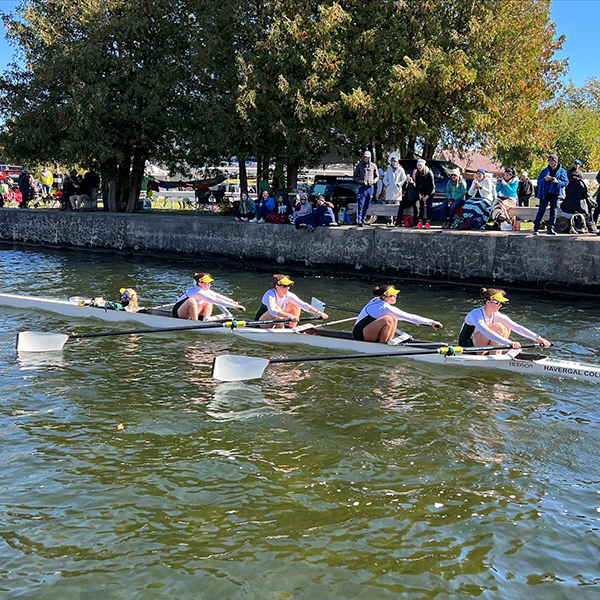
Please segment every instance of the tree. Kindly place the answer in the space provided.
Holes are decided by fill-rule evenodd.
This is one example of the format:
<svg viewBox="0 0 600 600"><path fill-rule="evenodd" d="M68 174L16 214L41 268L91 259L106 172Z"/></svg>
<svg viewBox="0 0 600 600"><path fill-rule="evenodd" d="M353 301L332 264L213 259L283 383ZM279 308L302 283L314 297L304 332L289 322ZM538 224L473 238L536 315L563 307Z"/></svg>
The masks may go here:
<svg viewBox="0 0 600 600"><path fill-rule="evenodd" d="M23 53L24 66L13 65L3 76L0 109L5 121L3 132L12 154L22 160L55 160L97 168L104 182L105 205L112 211L133 211L138 200L145 163L149 160L184 166L188 148L184 134L194 127L186 117L208 102L202 92L209 77L191 74L191 36L197 34L201 24L183 0L77 0L67 3L50 0L32 0L19 6L15 16L3 16L9 41Z"/></svg>

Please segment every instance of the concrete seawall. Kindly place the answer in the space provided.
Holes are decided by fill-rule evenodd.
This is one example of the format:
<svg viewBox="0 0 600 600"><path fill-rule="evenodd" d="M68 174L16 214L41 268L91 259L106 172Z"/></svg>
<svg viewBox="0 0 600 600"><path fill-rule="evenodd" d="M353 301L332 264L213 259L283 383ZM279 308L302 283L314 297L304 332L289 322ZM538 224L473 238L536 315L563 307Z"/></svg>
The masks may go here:
<svg viewBox="0 0 600 600"><path fill-rule="evenodd" d="M92 248L193 259L203 257L214 263L222 262L269 271L290 270L357 277L382 277L464 284L488 284L492 282L516 288L594 294L600 292L600 236L534 236L530 233L510 232L468 232L432 230L398 229L374 226L361 229L354 227L318 228L312 233L289 226L264 225L235 222L231 218L146 214L78 213L38 210L0 209L0 240L49 246Z"/></svg>

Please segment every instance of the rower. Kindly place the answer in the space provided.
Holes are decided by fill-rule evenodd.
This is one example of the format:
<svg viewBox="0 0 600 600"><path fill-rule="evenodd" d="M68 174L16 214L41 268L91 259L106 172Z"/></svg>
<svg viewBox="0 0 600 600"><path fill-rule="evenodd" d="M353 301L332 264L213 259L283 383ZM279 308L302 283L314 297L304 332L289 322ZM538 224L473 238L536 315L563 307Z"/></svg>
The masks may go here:
<svg viewBox="0 0 600 600"><path fill-rule="evenodd" d="M512 331L526 338L531 339L544 348L553 345L541 336L522 326L500 312L502 305L508 302L504 290L496 289L481 288L480 295L484 306L473 309L466 317L459 336L458 345L464 347L474 347L508 345L515 349L521 349L521 344L516 341L511 341L509 337ZM499 354L501 351L494 351L489 354Z"/></svg>
<svg viewBox="0 0 600 600"><path fill-rule="evenodd" d="M302 310L317 315L323 319L327 319L329 315L318 310L309 304L300 299L297 295L291 292L290 287L295 283L287 275L275 274L273 277L273 289L267 291L263 296L261 305L256 314L255 320L275 320L283 319L291 322L287 325L291 327L296 326ZM282 323L274 325L261 325L262 328L282 328L286 325Z"/></svg>
<svg viewBox="0 0 600 600"><path fill-rule="evenodd" d="M107 301L100 297L92 298L91 301L91 306L96 307L103 308L107 310L122 310L128 312L138 312L138 297L136 291L131 288L121 288L120 291L121 297L119 302ZM83 301L81 304L89 303L90 301Z"/></svg>
<svg viewBox="0 0 600 600"><path fill-rule="evenodd" d="M172 312L173 317L198 321L207 319L212 315L213 304L222 308L233 308L240 311L245 311L245 307L233 300L212 290L211 285L214 280L209 273L194 273L193 277L196 284L190 288L180 296L173 307Z"/></svg>
<svg viewBox="0 0 600 600"><path fill-rule="evenodd" d="M393 339L396 332L398 320L404 321L419 325L427 325L439 330L444 325L440 322L405 312L395 306L399 292L393 285L374 286L373 293L376 297L369 302L361 311L356 321L352 334L353 340L384 343L395 345L406 338Z"/></svg>

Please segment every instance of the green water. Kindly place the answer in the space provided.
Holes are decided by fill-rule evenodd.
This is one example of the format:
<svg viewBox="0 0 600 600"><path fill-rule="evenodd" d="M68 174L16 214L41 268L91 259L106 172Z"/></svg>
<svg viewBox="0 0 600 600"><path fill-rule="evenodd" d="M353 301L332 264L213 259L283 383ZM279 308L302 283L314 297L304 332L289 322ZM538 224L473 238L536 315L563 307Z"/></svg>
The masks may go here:
<svg viewBox="0 0 600 600"><path fill-rule="evenodd" d="M210 336L196 333L120 337L68 342L61 356L18 359L14 351L15 334L21 330L98 332L120 326L93 320L73 320L48 313L0 308L0 597L47 599L253 599L530 598L599 598L600 450L598 394L593 384L432 366L404 359L365 359L337 363L270 366L262 380L223 384L209 379L213 354L227 352L260 356L319 355L309 347L273 348L237 341L232 335ZM75 252L34 251L0 246L0 291L63 298L73 295L114 297L119 287L134 286L145 304L169 303L189 282L194 265ZM553 355L600 363L599 307L597 301L541 298L512 292L507 314L557 343ZM402 284L399 307L445 322L443 333L409 326L405 329L428 339L456 339L464 314L477 304L470 291ZM292 273L299 296L358 308L370 298L370 283L322 278L301 278ZM216 288L252 308L269 285L269 275L211 268ZM333 318L348 316L332 310Z"/></svg>

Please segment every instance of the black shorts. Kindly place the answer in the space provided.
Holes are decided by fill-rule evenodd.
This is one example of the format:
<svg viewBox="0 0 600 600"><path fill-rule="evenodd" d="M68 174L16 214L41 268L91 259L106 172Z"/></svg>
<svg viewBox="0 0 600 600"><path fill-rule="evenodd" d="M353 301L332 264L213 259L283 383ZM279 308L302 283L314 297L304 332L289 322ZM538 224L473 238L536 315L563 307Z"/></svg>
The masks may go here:
<svg viewBox="0 0 600 600"><path fill-rule="evenodd" d="M356 323L354 328L352 332L352 339L359 341L365 341L363 331L365 327L376 320L375 318L368 315L362 319L357 323Z"/></svg>

